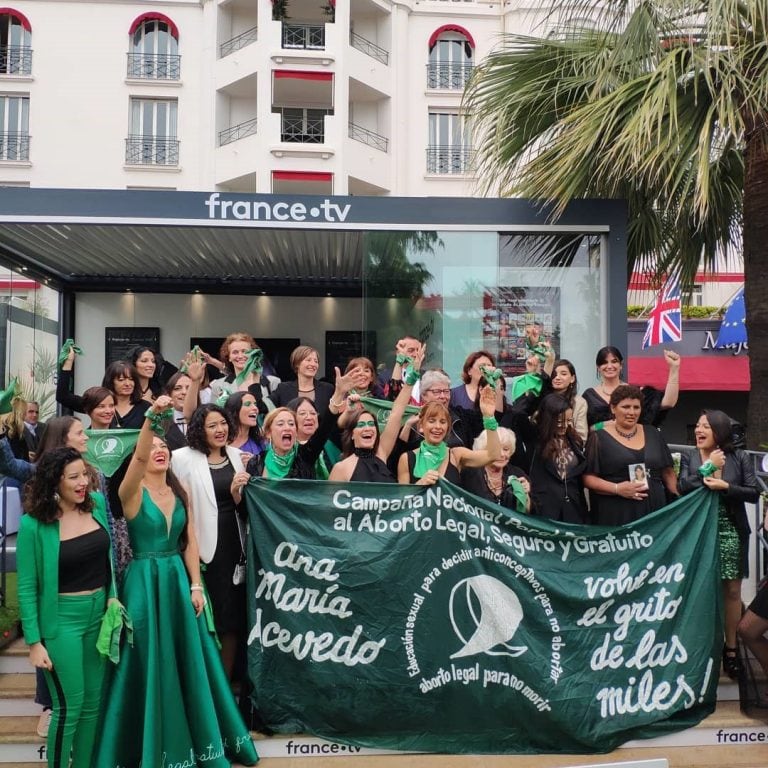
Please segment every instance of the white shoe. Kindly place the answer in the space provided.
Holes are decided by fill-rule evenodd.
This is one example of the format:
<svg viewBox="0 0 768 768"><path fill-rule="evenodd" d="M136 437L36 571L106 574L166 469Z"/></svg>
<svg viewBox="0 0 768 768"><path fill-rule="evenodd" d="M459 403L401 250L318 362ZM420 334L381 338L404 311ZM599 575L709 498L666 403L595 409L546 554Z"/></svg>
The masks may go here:
<svg viewBox="0 0 768 768"><path fill-rule="evenodd" d="M52 714L52 709L45 709L41 714L38 721L36 731L39 737L45 739L48 735Z"/></svg>

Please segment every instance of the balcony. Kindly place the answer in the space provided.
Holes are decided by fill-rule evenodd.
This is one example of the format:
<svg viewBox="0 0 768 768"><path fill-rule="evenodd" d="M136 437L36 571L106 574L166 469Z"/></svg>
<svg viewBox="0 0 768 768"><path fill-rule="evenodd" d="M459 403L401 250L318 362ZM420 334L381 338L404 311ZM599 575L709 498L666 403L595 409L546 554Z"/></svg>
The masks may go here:
<svg viewBox="0 0 768 768"><path fill-rule="evenodd" d="M17 75L30 75L32 66L32 49L25 46L0 46L0 74Z"/></svg>
<svg viewBox="0 0 768 768"><path fill-rule="evenodd" d="M29 147L30 137L26 134L4 133L0 133L0 161L29 161Z"/></svg>
<svg viewBox="0 0 768 768"><path fill-rule="evenodd" d="M322 144L325 140L325 132L324 119L327 114L331 114L331 110L315 109L302 110L298 109L284 109L281 113L281 142L289 143Z"/></svg>
<svg viewBox="0 0 768 768"><path fill-rule="evenodd" d="M253 27L221 44L219 48L219 57L223 58L257 41L257 27Z"/></svg>
<svg viewBox="0 0 768 768"><path fill-rule="evenodd" d="M388 65L388 61L389 55L387 51L358 34L350 32L350 45L358 50L375 59L385 65Z"/></svg>
<svg viewBox="0 0 768 768"><path fill-rule="evenodd" d="M180 80L180 55L163 54L127 53L127 77L133 79L156 80Z"/></svg>
<svg viewBox="0 0 768 768"><path fill-rule="evenodd" d="M129 135L126 140L126 164L142 166L177 166L179 159L179 140L174 138L134 135Z"/></svg>
<svg viewBox="0 0 768 768"><path fill-rule="evenodd" d="M385 153L388 151L388 139L381 135L370 130L350 122L348 128L348 134L351 139L355 140L379 150Z"/></svg>
<svg viewBox="0 0 768 768"><path fill-rule="evenodd" d="M325 50L325 24L320 24L296 23L283 21L282 26L282 34L281 47L284 49Z"/></svg>
<svg viewBox="0 0 768 768"><path fill-rule="evenodd" d="M464 175L470 173L473 156L473 150L467 147L455 146L432 145L427 148L427 173L443 175Z"/></svg>
<svg viewBox="0 0 768 768"><path fill-rule="evenodd" d="M257 119L253 118L219 132L219 146L224 146L233 142L254 134L257 132Z"/></svg>
<svg viewBox="0 0 768 768"><path fill-rule="evenodd" d="M474 69L474 65L470 63L459 63L439 64L431 63L427 65L427 88L431 89L452 90L458 90L463 91Z"/></svg>

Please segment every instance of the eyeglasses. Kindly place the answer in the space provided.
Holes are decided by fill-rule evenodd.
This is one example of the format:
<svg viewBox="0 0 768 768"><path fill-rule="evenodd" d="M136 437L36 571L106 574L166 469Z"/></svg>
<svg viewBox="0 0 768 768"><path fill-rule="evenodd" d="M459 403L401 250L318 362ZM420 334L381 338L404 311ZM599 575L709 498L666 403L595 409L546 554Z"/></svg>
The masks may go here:
<svg viewBox="0 0 768 768"><path fill-rule="evenodd" d="M366 420L364 421L358 421L355 426L355 428L375 427L377 423L373 420Z"/></svg>
<svg viewBox="0 0 768 768"><path fill-rule="evenodd" d="M445 396L450 395L451 390L447 388L443 389L436 389L432 388L430 389L424 390L425 393L429 392L435 395L441 396Z"/></svg>

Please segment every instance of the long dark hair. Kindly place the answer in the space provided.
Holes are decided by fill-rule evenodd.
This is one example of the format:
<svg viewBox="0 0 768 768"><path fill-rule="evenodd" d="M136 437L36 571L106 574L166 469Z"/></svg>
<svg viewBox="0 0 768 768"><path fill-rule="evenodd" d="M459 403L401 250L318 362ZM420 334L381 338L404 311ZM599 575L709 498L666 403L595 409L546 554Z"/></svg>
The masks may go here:
<svg viewBox="0 0 768 768"><path fill-rule="evenodd" d="M134 383L134 389L130 396L130 403L135 404L140 402L142 398L142 391L138 373L136 369L130 362L123 360L119 360L109 364L105 370L102 386L110 390L115 396L115 401L117 404L117 397L114 387L114 380L121 376L133 378Z"/></svg>
<svg viewBox="0 0 768 768"><path fill-rule="evenodd" d="M114 518L118 519L124 517L122 502L119 496L119 490L133 458L133 452L125 457L118 468L109 479L107 494L110 509ZM169 466L166 472L166 483L170 488L175 496L179 498L184 509L185 519L184 526L179 538L179 551L185 551L188 544L188 525L189 521L188 508L189 503L186 491Z"/></svg>
<svg viewBox="0 0 768 768"><path fill-rule="evenodd" d="M574 378L573 382L561 393L555 393L564 397L572 406L574 397L578 390L578 385L575 367L572 362L566 359L557 359L552 368L553 374L555 374L558 367L566 367L570 373Z"/></svg>
<svg viewBox="0 0 768 768"><path fill-rule="evenodd" d="M83 461L79 452L71 448L63 447L47 451L37 464L35 473L24 487L24 509L27 514L43 523L51 523L59 517L58 502L58 488L67 465L77 461ZM90 494L86 494L84 500L80 505L80 511L87 514L92 511L94 504Z"/></svg>
<svg viewBox="0 0 768 768"><path fill-rule="evenodd" d="M716 446L725 453L732 453L735 449L733 442L733 426L730 418L726 413L719 410L712 410L706 409L701 412L701 416L706 416L712 431Z"/></svg>
<svg viewBox="0 0 768 768"><path fill-rule="evenodd" d="M38 465L42 458L52 450L69 447L67 444L69 433L73 425L82 423L79 418L70 416L62 416L50 419L47 423L46 429L36 455L36 461ZM91 490L99 490L100 486L98 470L83 458L91 483Z"/></svg>
<svg viewBox="0 0 768 768"><path fill-rule="evenodd" d="M552 459L557 450L558 439L561 435L560 428L560 419L571 406L569 402L559 394L551 393L542 399L538 414L538 441L540 454L545 459ZM575 430L572 424L567 424L564 436L574 445L580 449L582 445L582 439Z"/></svg>
<svg viewBox="0 0 768 768"><path fill-rule="evenodd" d="M258 401L254 395L247 391L238 391L231 394L228 398L224 407L225 413L229 415L231 421L235 424L234 433L230 435L233 441L237 436L240 427L239 412L242 407L244 396L252 397L258 406ZM263 447L265 441L257 419L257 424L249 428L248 432L249 438L258 444Z"/></svg>
<svg viewBox="0 0 768 768"><path fill-rule="evenodd" d="M207 456L210 454L210 448L207 443L205 431L205 420L210 413L218 413L226 420L228 427L228 437L227 444L231 443L237 433L237 428L228 412L224 408L212 403L199 406L194 412L189 422L187 433L187 442L190 447L202 453Z"/></svg>

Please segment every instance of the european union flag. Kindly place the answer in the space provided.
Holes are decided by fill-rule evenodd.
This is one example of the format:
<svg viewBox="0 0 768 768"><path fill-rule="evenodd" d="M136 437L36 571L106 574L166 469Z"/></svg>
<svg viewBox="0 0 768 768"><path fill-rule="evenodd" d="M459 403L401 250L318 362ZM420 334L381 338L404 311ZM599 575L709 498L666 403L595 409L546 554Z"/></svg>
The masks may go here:
<svg viewBox="0 0 768 768"><path fill-rule="evenodd" d="M747 343L747 334L745 322L746 314L744 296L744 289L743 286L732 300L727 309L719 330L718 338L716 344L716 348L725 348L732 344Z"/></svg>

